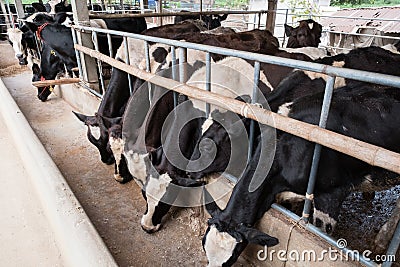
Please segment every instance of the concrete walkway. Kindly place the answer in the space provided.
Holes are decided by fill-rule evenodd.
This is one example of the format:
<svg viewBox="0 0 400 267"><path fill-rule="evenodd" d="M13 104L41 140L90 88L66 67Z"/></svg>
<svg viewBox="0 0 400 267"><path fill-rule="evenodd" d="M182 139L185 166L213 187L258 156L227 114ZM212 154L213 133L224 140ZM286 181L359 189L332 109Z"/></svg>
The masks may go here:
<svg viewBox="0 0 400 267"><path fill-rule="evenodd" d="M3 117L0 114L0 168L1 172L0 177L1 183L0 192L0 266L63 266L61 254L55 240L54 234L45 216L39 200L31 183L29 175L25 169L17 152L11 136L3 121Z"/></svg>

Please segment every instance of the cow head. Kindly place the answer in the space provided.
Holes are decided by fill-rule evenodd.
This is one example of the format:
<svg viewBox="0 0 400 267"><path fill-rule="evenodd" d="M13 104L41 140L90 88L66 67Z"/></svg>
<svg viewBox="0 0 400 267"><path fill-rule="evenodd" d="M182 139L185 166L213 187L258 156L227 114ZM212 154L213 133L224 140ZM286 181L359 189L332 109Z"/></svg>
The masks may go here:
<svg viewBox="0 0 400 267"><path fill-rule="evenodd" d="M207 28L210 30L217 28L221 26L221 21L225 20L226 19L228 15L226 14L225 14L221 16L219 15L210 15L202 16L202 19L205 23Z"/></svg>
<svg viewBox="0 0 400 267"><path fill-rule="evenodd" d="M44 43L42 48L41 57L40 68L36 63L32 68L33 75L32 80L33 82L38 81L52 80L56 78L58 74L65 71L64 65L58 56L58 55L51 47ZM38 87L38 92L37 96L41 101L45 102L53 90L53 86L49 85L51 86Z"/></svg>
<svg viewBox="0 0 400 267"><path fill-rule="evenodd" d="M213 200L206 190L204 190L204 194L206 203L206 208L212 217L208 222L208 227L202 241L203 248L206 253L208 261L208 266L230 266L235 263L242 252L249 243L256 244L263 246L274 246L279 243L278 239L270 236L250 226L230 218L225 214L225 210L221 210ZM236 211L240 213L245 211Z"/></svg>
<svg viewBox="0 0 400 267"><path fill-rule="evenodd" d="M320 42L320 38L322 33L322 25L316 22L311 19L307 20L301 20L299 26L295 28L286 24L284 25L285 29L285 33L289 38L286 47L290 48L311 47L317 47Z"/></svg>
<svg viewBox="0 0 400 267"><path fill-rule="evenodd" d="M51 86L46 86L44 87L37 87L38 93L37 91L37 96L42 102L46 101L49 96L53 90L53 87ZM40 67L35 63L34 63L32 67L32 74L33 72L32 82L41 81L47 80L42 75Z"/></svg>
<svg viewBox="0 0 400 267"><path fill-rule="evenodd" d="M87 132L87 136L90 142L98 148L101 157L101 161L109 165L115 162L114 158L113 153L109 145L109 139L108 141L109 136L108 129L103 123L103 119L97 114L94 116L88 116L75 112L73 112L77 118L85 124L88 128ZM91 127L99 127L100 131L100 136L97 140L91 132Z"/></svg>
<svg viewBox="0 0 400 267"><path fill-rule="evenodd" d="M7 30L7 36L9 41L13 48L15 54L15 58L18 59L20 65L26 65L28 64L27 55L27 45L26 40L22 37L24 37L24 33L19 29L18 28L14 28L14 29L11 28Z"/></svg>
<svg viewBox="0 0 400 267"><path fill-rule="evenodd" d="M240 175L237 172L244 168L243 162L246 162L246 155L247 147L233 146L232 143L244 143L242 138L247 139L250 124L250 120L229 111L223 112L214 110L202 126L202 136L198 141L188 166L190 177L194 179L199 179L210 173L221 172L226 170L230 173ZM249 102L251 97L247 96L240 96L236 98L245 102ZM209 164L211 158L213 158L212 164Z"/></svg>

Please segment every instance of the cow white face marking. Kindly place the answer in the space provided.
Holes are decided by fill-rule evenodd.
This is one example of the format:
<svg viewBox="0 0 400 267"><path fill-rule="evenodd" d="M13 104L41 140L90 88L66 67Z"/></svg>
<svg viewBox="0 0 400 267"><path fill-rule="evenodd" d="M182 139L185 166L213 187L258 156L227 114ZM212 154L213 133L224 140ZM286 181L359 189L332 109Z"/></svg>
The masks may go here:
<svg viewBox="0 0 400 267"><path fill-rule="evenodd" d="M283 116L289 117L287 116L289 115L291 108L291 104L292 106L293 102L289 102L284 104L283 104L278 108L278 112L277 113Z"/></svg>
<svg viewBox="0 0 400 267"><path fill-rule="evenodd" d="M314 224L317 224L315 223L317 219L321 220L322 224L321 229L322 231L326 232L326 226L331 225L331 232L333 231L337 223L337 221L331 217L330 216L330 215L323 212L314 208L314 215L313 213L314 220ZM318 225L317 227L319 227Z"/></svg>
<svg viewBox="0 0 400 267"><path fill-rule="evenodd" d="M208 117L204 123L203 122L202 129L202 135L206 132L213 123L214 122L212 118L210 116L209 119Z"/></svg>
<svg viewBox="0 0 400 267"><path fill-rule="evenodd" d="M122 183L123 179L120 175L119 169L119 165L121 161L122 154L124 149L125 142L120 138L118 138L110 137L109 139L110 147L113 153L115 159L116 169L117 167L117 172L118 173L114 174L115 181L116 180Z"/></svg>
<svg viewBox="0 0 400 267"><path fill-rule="evenodd" d="M144 154L135 153L131 150L127 152L124 151L124 155L126 159L129 171L137 182L139 182L142 186L145 184L147 175L146 160L150 160L148 158L148 153Z"/></svg>
<svg viewBox="0 0 400 267"><path fill-rule="evenodd" d="M9 39L12 44L12 45L15 55L16 58L23 56L24 53L22 45L22 38L23 34L21 30L17 29L11 29L11 28L7 30L7 34Z"/></svg>
<svg viewBox="0 0 400 267"><path fill-rule="evenodd" d="M166 192L169 185L172 180L167 173L161 175L157 178L150 176L149 180L146 186L147 210L146 214L144 214L141 220L142 229L143 227L146 231L150 231L152 232L156 231L161 227L160 223L154 226L152 222L153 215L157 206L159 202Z"/></svg>
<svg viewBox="0 0 400 267"><path fill-rule="evenodd" d="M73 23L69 17L67 16L64 22L60 24L66 26L67 27L71 27L71 26Z"/></svg>
<svg viewBox="0 0 400 267"><path fill-rule="evenodd" d="M204 249L206 253L208 261L208 266L211 267L222 266L222 264L228 261L232 256L237 243L236 239L227 233L225 232L219 232L215 226L211 224L210 229L205 237Z"/></svg>
<svg viewBox="0 0 400 267"><path fill-rule="evenodd" d="M287 191L286 191L279 193L276 197L276 201L279 203L284 202L288 202L292 203L295 202L300 202L305 200L305 196L304 195L300 195L293 192Z"/></svg>

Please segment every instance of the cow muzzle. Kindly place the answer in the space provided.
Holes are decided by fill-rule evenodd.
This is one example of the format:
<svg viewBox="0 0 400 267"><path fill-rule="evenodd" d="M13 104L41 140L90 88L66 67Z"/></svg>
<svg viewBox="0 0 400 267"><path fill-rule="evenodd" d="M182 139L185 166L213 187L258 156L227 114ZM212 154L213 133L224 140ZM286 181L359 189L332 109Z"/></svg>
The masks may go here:
<svg viewBox="0 0 400 267"><path fill-rule="evenodd" d="M19 65L27 65L28 63L27 58L22 54L17 54L16 57L18 60L19 61Z"/></svg>

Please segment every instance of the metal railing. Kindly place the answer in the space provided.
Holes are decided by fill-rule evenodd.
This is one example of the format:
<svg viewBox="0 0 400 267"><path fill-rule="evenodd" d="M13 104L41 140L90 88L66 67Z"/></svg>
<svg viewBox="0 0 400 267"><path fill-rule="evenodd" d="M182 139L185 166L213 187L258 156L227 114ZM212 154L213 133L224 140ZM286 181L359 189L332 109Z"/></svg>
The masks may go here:
<svg viewBox="0 0 400 267"><path fill-rule="evenodd" d="M90 32L103 33L108 35L118 35L124 37L124 43L127 44L127 38L132 38L141 40L146 42L145 49L148 42L160 43L172 46L172 51L179 47L181 49L192 49L206 52L207 58L213 53L241 58L255 61L254 84L258 84L260 70L257 66L261 63L268 63L316 72L323 73L329 76L326 86L320 122L320 129L325 127L334 85L334 81L337 76L345 78L357 80L400 88L400 77L349 69L341 68L314 63L306 62L267 55L263 55L229 49L160 38L116 31L79 26L74 26L72 31L75 37L75 30ZM372 165L381 167L395 172L400 173L400 154L395 153L369 144L365 144L381 154L389 153L393 161L387 161L371 157L360 152L354 151L344 153L364 161ZM152 83L157 84L157 79L153 79L155 75L124 64L99 53L97 44L94 50L86 49L82 46L76 45L78 58L79 63L79 53L84 53L110 64L142 79L152 78ZM339 151L343 150L355 141L351 140L343 143L344 136L336 134L342 138L338 147L332 147L332 144L323 139L308 139L317 143L315 149L307 193L309 195L313 194L316 176L315 171L318 166L319 154L322 145L332 148ZM271 125L271 119L267 116L272 116L273 119L285 120L256 107L254 107L255 113L259 111L263 118L249 117L262 123ZM338 246L332 241L333 239L317 228L307 224L312 232L325 239L332 245L344 252L348 253L348 249L343 249ZM191 93L187 91L179 91L181 87L188 88L192 90L196 89L174 81L174 80L167 79L171 85L169 88L165 83L160 83L163 87L186 94ZM310 213L310 200L307 200L303 212L303 218L307 219ZM213 93L204 92L202 100L218 106L218 102L212 102L206 98L213 96ZM272 125L277 128L304 138L301 133L296 132L292 129L285 129L278 125ZM294 219L295 215L289 211L275 205L272 206ZM375 263L371 262L361 256L360 261L363 265L370 266L377 266ZM150 65L150 55L145 52L146 67ZM206 73L211 73L211 67L210 60L207 60L206 65L207 70ZM206 75L206 84L210 84L210 75ZM240 114L240 109L231 108L232 111ZM171 61L176 62L176 56L173 52ZM126 49L126 57L129 58L129 51ZM164 81L166 78L158 78ZM357 141L357 147L361 143ZM395 243L400 241L393 239Z"/></svg>

